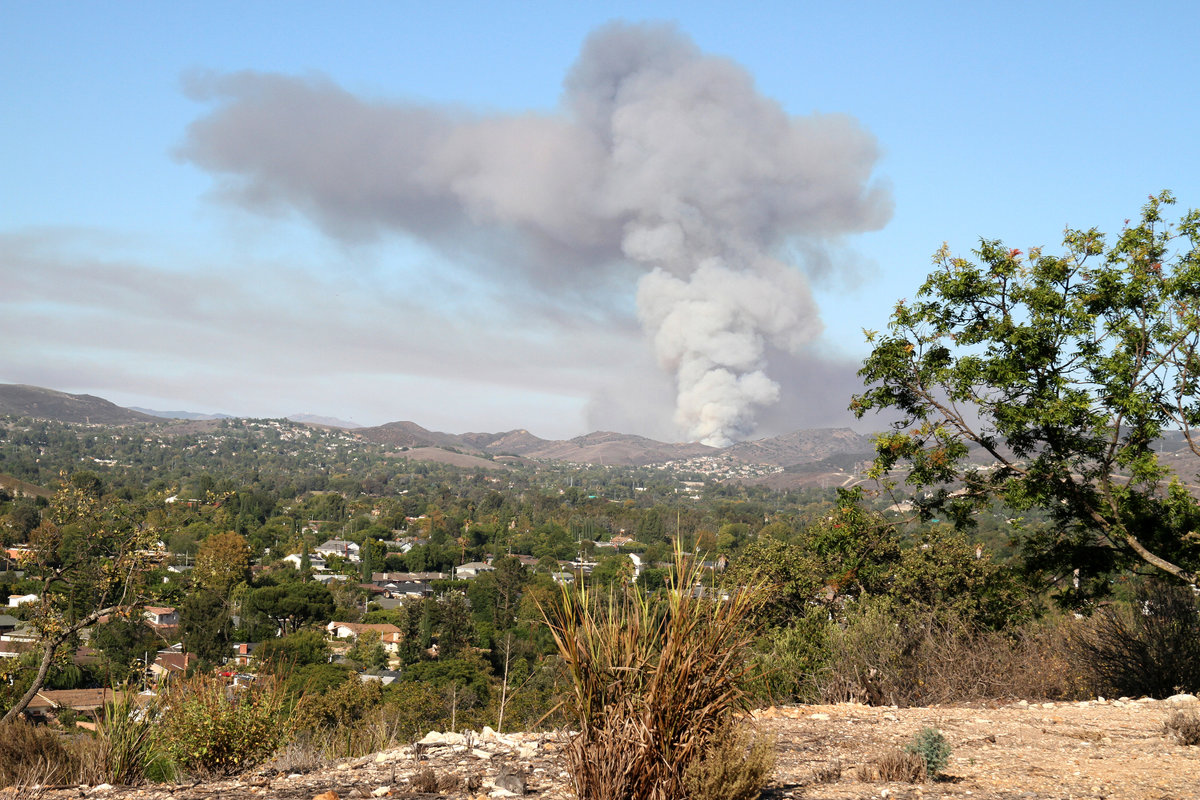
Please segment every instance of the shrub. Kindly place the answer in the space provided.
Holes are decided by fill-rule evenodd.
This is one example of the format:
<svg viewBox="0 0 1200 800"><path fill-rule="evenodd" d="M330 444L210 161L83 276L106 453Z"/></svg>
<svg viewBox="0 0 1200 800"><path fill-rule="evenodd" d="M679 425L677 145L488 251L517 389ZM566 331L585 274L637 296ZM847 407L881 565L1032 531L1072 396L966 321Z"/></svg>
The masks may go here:
<svg viewBox="0 0 1200 800"><path fill-rule="evenodd" d="M918 732L912 741L904 749L906 753L914 754L921 758L926 776L931 779L936 779L947 766L951 752L951 748L942 733L936 729L927 727Z"/></svg>
<svg viewBox="0 0 1200 800"><path fill-rule="evenodd" d="M774 753L771 741L753 735L743 727L736 724L727 724L712 737L703 757L686 768L683 777L689 800L756 800L774 764Z"/></svg>
<svg viewBox="0 0 1200 800"><path fill-rule="evenodd" d="M159 728L162 745L183 770L202 775L225 775L234 774L266 760L286 738L290 728L283 712L285 693L280 682L264 678L250 686L231 687L219 678L198 674L189 680L176 683L165 695L163 717Z"/></svg>
<svg viewBox="0 0 1200 800"><path fill-rule="evenodd" d="M872 704L923 705L970 702L1012 698L1079 699L1090 695L1087 678L1081 666L1073 666L1067 644L1076 620L1058 617L1024 623L1011 631L982 630L955 616L938 617L898 605L890 598L864 598L848 612L843 626L829 625L825 634L826 660L808 678L807 699L823 702L859 701Z"/></svg>
<svg viewBox="0 0 1200 800"><path fill-rule="evenodd" d="M1194 710L1176 710L1171 713L1164 722L1164 732L1180 744L1190 746L1200 746L1200 713Z"/></svg>
<svg viewBox="0 0 1200 800"><path fill-rule="evenodd" d="M1074 643L1075 656L1081 666L1089 671L1099 693L1136 696L1165 697L1179 691L1200 691L1200 612L1195 598L1188 587L1149 580L1136 588L1133 603L1115 603L1100 610Z"/></svg>
<svg viewBox="0 0 1200 800"><path fill-rule="evenodd" d="M602 600L584 588L562 587L560 605L542 611L569 676L570 688L565 705L577 732L566 751L567 769L579 800L674 800L688 796L684 776L693 765L703 760L737 710L746 708L748 697L742 683L747 671L745 653L754 635L747 623L759 595L758 591L741 591L721 600L700 589L701 569L677 549L675 569L665 591L652 596L639 588L613 589Z"/></svg>

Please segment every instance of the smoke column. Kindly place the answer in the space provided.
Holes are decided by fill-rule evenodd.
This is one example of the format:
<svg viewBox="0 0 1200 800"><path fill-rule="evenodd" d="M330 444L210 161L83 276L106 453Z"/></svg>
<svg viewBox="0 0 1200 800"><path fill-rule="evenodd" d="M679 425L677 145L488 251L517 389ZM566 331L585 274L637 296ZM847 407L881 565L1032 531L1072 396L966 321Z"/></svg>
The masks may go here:
<svg viewBox="0 0 1200 800"><path fill-rule="evenodd" d="M552 115L474 115L446 108L361 100L328 81L255 73L192 77L188 91L216 108L190 126L179 156L220 177L220 192L230 200L258 211L299 210L336 238L359 241L395 231L456 254L471 248L475 268L495 280L513 281L547 294L578 294L599 277L612 277L634 265L643 271L637 283L637 312L662 367L673 373L677 388L675 420L690 438L721 446L753 432L756 411L780 401L780 386L768 376L768 351L797 352L821 333L821 321L802 271L782 259L784 250L817 252L843 235L882 227L892 213L890 195L870 181L878 155L874 138L846 115L792 116L756 90L750 74L730 61L702 53L672 26L611 24L590 35L565 81L561 111Z"/></svg>

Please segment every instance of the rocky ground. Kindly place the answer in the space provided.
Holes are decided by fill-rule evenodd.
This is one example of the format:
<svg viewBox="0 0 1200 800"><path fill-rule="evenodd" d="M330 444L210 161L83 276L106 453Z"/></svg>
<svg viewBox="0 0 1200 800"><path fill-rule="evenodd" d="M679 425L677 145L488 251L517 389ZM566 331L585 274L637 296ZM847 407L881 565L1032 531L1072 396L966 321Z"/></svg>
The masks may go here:
<svg viewBox="0 0 1200 800"><path fill-rule="evenodd" d="M1200 797L1200 747L1180 744L1164 733L1164 722L1174 709L1200 709L1194 697L1182 696L1169 701L1096 700L1087 702L900 709L849 704L769 708L754 715L760 729L776 738L777 764L764 798L821 800L970 798L974 800L1185 800ZM267 800L341 800L376 797L461 800L522 795L541 800L558 800L572 796L560 762L561 741L552 735L497 734L487 729L481 734L430 734L422 742L310 770L292 770L285 761L239 778L211 782L137 787L60 787L22 790L20 798L97 798L108 800L213 800L220 798L263 798ZM886 753L904 745L925 726L941 730L953 751L943 779L927 783L883 783L869 779L870 766Z"/></svg>

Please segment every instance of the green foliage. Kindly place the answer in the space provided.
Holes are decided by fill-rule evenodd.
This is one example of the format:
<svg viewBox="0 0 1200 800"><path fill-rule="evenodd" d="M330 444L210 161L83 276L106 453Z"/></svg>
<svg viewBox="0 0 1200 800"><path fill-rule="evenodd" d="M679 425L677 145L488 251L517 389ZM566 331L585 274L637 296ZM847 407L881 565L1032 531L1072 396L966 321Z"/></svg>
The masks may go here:
<svg viewBox="0 0 1200 800"><path fill-rule="evenodd" d="M293 722L296 731L312 734L335 735L341 729L349 730L362 724L383 701L384 689L379 681L347 680L322 694L307 694L293 715Z"/></svg>
<svg viewBox="0 0 1200 800"><path fill-rule="evenodd" d="M233 531L208 536L199 545L192 577L201 588L227 598L234 587L249 580L250 576L251 554L249 545L244 537Z"/></svg>
<svg viewBox="0 0 1200 800"><path fill-rule="evenodd" d="M951 753L951 749L943 734L935 728L926 727L919 731L905 748L905 751L919 756L923 763L926 776L931 779L937 779L948 764Z"/></svg>
<svg viewBox="0 0 1200 800"><path fill-rule="evenodd" d="M269 585L254 589L246 597L243 603L242 612L245 621L258 629L263 639L280 629L285 635L311 624L323 624L331 621L335 607L334 599L329 589L317 583L302 583L298 581L291 581L276 585Z"/></svg>
<svg viewBox="0 0 1200 800"><path fill-rule="evenodd" d="M143 578L153 565L152 549L157 537L149 507L151 497L136 501L100 495L101 487L87 475L77 482L66 480L51 502L50 513L31 534L32 551L20 564L38 584L39 601L32 607L31 623L38 636L39 663L27 689L6 712L3 720L10 720L23 710L43 684L62 645L75 640L80 630L97 622L102 616L134 607L144 590Z"/></svg>
<svg viewBox="0 0 1200 800"><path fill-rule="evenodd" d="M1183 430L1187 447L1200 454L1200 443L1190 435L1200 421L1200 309L1200 212L1189 211L1173 226L1162 215L1174 199L1166 192L1149 199L1137 224L1125 228L1111 245L1097 229L1066 231L1062 256L1007 248L997 241L981 241L977 264L941 250L914 303L898 302L886 335L877 337L860 373L869 388L850 405L859 417L872 410L893 409L903 415L891 433L878 438L874 471L877 477L904 466L906 483L925 490L914 499L922 512L970 525L972 512L997 496L1013 509L1045 508L1054 524L1033 543L1032 559L1051 574L1080 569L1083 587L1102 592L1104 576L1140 563L1195 584L1200 573L1200 542L1192 534L1200 518L1196 503L1177 485L1161 491L1169 474L1154 446L1168 430ZM967 457L971 447L981 449L992 465L973 467ZM963 493L950 491L960 481Z"/></svg>
<svg viewBox="0 0 1200 800"><path fill-rule="evenodd" d="M427 684L440 690L455 686L470 692L474 699L471 705L478 704L485 705L490 699L490 665L475 656L470 658L440 659L420 662L412 665L404 670L403 681Z"/></svg>
<svg viewBox="0 0 1200 800"><path fill-rule="evenodd" d="M202 662L211 665L221 665L232 654L230 649L232 621L225 597L209 590L201 590L189 595L179 609L180 632L185 650L198 656Z"/></svg>
<svg viewBox="0 0 1200 800"><path fill-rule="evenodd" d="M824 608L809 606L799 616L793 617L785 627L775 627L757 639L753 656L756 668L749 686L756 700L769 705L776 705L791 702L817 702L822 700L821 679L827 672L832 653L830 638L842 630L829 619L828 613Z"/></svg>
<svg viewBox="0 0 1200 800"><path fill-rule="evenodd" d="M346 682L353 674L351 668L340 664L324 663L318 663L284 669L289 694L295 697L321 694Z"/></svg>
<svg viewBox="0 0 1200 800"><path fill-rule="evenodd" d="M104 782L119 785L136 785L147 779L162 781L173 777L173 766L156 744L156 731L159 713L157 703L139 704L136 691L127 686L118 698L106 706L98 730L98 763Z"/></svg>
<svg viewBox="0 0 1200 800"><path fill-rule="evenodd" d="M387 666L388 656L380 640L380 635L378 631L368 630L357 636L353 645L346 655L349 660L355 662L364 668L383 668Z"/></svg>
<svg viewBox="0 0 1200 800"><path fill-rule="evenodd" d="M953 619L959 623L982 629L1001 629L1018 620L1028 612L1028 602L1015 574L1009 569L995 562L983 547L975 544L961 532L939 524L927 530L915 545L902 553L886 594L919 613L928 613L935 621L944 622Z"/></svg>
<svg viewBox="0 0 1200 800"><path fill-rule="evenodd" d="M220 678L199 674L189 679L175 682L163 697L165 711L159 727L160 740L163 747L183 770L198 775L231 775L254 766L269 758L290 733L290 723L285 712L285 693L279 682L263 677L250 686L231 687Z"/></svg>
<svg viewBox="0 0 1200 800"><path fill-rule="evenodd" d="M301 630L281 638L268 639L260 644L253 654L259 662L277 669L281 667L300 667L310 665L327 663L329 656L329 643L320 632L312 630Z"/></svg>

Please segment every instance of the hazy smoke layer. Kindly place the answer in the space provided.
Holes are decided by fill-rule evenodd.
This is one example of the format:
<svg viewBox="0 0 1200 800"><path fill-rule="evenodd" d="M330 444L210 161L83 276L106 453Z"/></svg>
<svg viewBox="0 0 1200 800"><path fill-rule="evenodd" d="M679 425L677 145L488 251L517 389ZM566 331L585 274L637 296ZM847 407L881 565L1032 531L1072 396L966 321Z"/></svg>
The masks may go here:
<svg viewBox="0 0 1200 800"><path fill-rule="evenodd" d="M756 410L779 401L780 388L767 374L768 351L795 352L822 329L804 276L778 259L785 243L813 253L841 234L879 228L891 214L890 195L869 181L877 156L875 140L846 115L791 116L755 90L751 76L730 61L702 54L687 38L669 26L614 24L593 33L566 80L561 113L554 115L473 115L451 109L362 100L326 81L249 73L193 79L192 95L219 103L213 112L192 125L180 155L207 170L227 176L221 190L231 198L255 210L299 209L336 237L363 240L387 231L400 231L454 252L472 251L470 263L501 281L515 278L546 293L579 293L616 268L633 263L646 271L638 282L638 310L660 363L676 375L676 421L694 438L721 445L752 432Z"/></svg>

